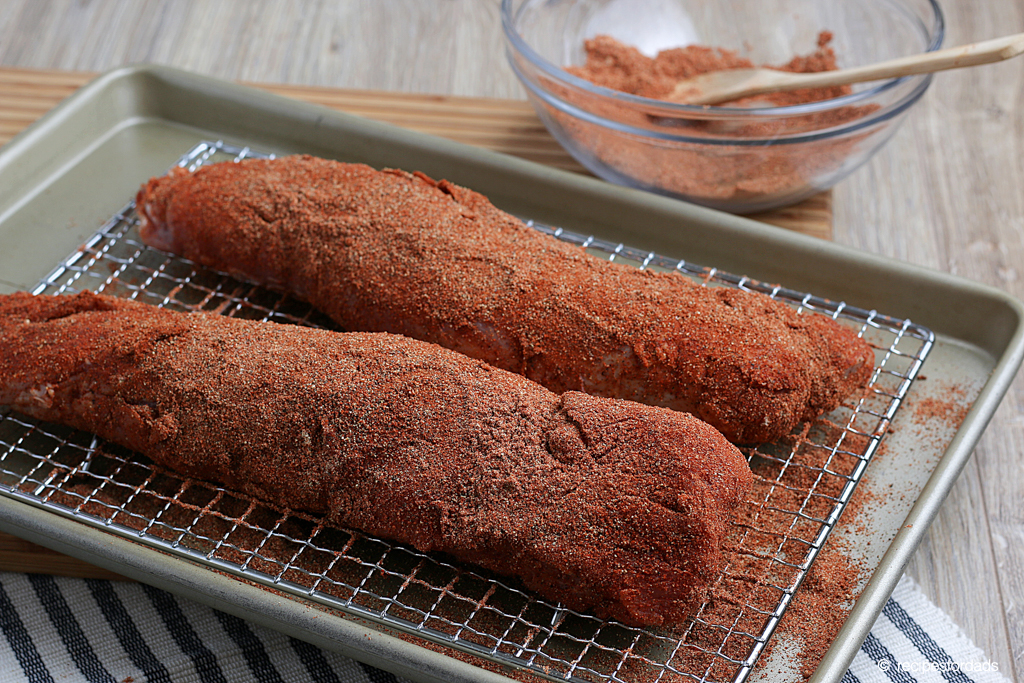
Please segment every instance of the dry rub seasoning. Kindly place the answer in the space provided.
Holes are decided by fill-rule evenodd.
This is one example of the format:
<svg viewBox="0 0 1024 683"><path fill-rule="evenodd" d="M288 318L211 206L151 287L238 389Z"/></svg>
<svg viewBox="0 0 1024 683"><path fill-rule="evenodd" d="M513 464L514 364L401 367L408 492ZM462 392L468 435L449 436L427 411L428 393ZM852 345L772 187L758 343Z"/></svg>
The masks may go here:
<svg viewBox="0 0 1024 683"><path fill-rule="evenodd" d="M559 95L609 119L651 130L663 125L662 131L692 138L760 139L765 145L744 146L661 141L640 149L635 141L624 145L622 134L548 110L570 134L612 169L653 187L708 201L755 200L795 191L838 169L864 135L800 143L799 147L766 143L784 136L832 128L864 116L877 109L877 105L843 107L749 123L691 118L658 122L632 105L623 105L607 99L590 99L563 88ZM653 58L604 34L585 42L587 60L583 67L566 67L566 71L600 86L652 99L666 99L680 80L713 71L757 66L730 49L694 45L661 51ZM788 106L835 98L851 93L849 85L769 94L724 104L728 106L768 106ZM793 72L818 72L837 69L830 31L820 32L816 51L773 68ZM559 90L554 83L547 86Z"/></svg>
<svg viewBox="0 0 1024 683"><path fill-rule="evenodd" d="M583 67L566 67L568 71L597 85L639 96L655 99L667 99L679 81L710 72L755 67L753 62L728 49L694 45L660 51L655 58L647 57L634 47L626 45L609 36L601 35L585 42L587 61ZM741 106L755 100L771 106L785 106L835 98L850 93L850 86L837 86L767 94L726 103L722 106ZM829 71L837 69L836 56L830 45L833 35L827 31L819 33L816 51L806 56L796 56L786 64L777 66L763 65L783 71L806 73ZM845 120L845 116L834 116L829 119Z"/></svg>

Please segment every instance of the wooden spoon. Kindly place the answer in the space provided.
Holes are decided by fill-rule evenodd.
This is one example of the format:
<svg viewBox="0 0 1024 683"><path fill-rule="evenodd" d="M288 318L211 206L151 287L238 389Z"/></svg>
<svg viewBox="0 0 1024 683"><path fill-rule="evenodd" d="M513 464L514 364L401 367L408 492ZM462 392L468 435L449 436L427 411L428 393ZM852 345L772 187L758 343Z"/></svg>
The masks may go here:
<svg viewBox="0 0 1024 683"><path fill-rule="evenodd" d="M793 73L768 68L736 69L710 72L680 81L666 99L671 102L689 104L710 105L771 92L843 85L973 66L1009 59L1024 52L1024 32L977 43L904 57L855 68L809 73Z"/></svg>

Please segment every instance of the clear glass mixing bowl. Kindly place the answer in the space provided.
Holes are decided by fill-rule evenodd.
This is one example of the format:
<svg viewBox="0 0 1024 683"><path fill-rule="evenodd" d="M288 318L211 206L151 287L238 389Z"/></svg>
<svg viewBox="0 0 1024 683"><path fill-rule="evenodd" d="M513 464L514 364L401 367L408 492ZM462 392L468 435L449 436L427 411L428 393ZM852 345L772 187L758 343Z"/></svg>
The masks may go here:
<svg viewBox="0 0 1024 683"><path fill-rule="evenodd" d="M659 50L694 44L732 49L757 64L785 64L795 55L813 52L820 30L830 30L840 69L940 48L944 32L943 16L935 0L502 0L502 18L509 60L546 127L585 167L606 180L682 198L692 202L736 213L754 212L791 204L831 186L861 165L890 138L913 104L921 98L931 81L929 74L853 86L853 93L829 100L784 107L691 106L635 96L594 85L565 71L562 66L585 64L584 40L605 33L652 56Z"/></svg>

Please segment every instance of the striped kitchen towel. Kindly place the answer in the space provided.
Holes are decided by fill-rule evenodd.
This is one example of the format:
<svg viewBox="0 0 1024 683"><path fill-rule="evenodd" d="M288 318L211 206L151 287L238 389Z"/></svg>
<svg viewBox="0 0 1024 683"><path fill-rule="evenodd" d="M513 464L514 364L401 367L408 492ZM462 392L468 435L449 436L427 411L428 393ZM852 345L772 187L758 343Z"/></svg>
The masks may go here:
<svg viewBox="0 0 1024 683"><path fill-rule="evenodd" d="M1 682L62 683L233 683L252 680L261 683L400 683L403 679L280 633L143 584L91 579L73 579L31 574L0 573L0 678Z"/></svg>
<svg viewBox="0 0 1024 683"><path fill-rule="evenodd" d="M904 575L856 656L842 683L1010 683L1011 663L992 660L968 638L949 616L930 601L911 578Z"/></svg>
<svg viewBox="0 0 1024 683"><path fill-rule="evenodd" d="M142 584L0 572L0 682L63 683L234 683L241 680L263 683L397 683L404 679L276 632ZM991 662L907 576L903 578L844 678L844 683L939 683L1007 683L1002 662Z"/></svg>

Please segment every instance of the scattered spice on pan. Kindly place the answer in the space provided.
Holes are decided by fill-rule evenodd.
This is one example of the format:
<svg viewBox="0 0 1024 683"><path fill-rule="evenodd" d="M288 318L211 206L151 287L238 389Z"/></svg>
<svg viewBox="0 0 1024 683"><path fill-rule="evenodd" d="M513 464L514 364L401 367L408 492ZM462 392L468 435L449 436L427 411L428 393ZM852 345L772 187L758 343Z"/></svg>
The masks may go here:
<svg viewBox="0 0 1024 683"><path fill-rule="evenodd" d="M799 644L800 648L795 660L801 675L806 679L812 675L832 644L853 606L860 569L841 551L827 546L819 555L790 605L779 626L775 637L769 643L759 662L763 664L770 661L771 652L780 639L787 636L794 638Z"/></svg>
<svg viewBox="0 0 1024 683"><path fill-rule="evenodd" d="M973 402L968 399L966 387L948 383L939 383L936 389L937 395L926 396L913 403L912 415L914 424L920 427L940 426L954 429L962 423Z"/></svg>

